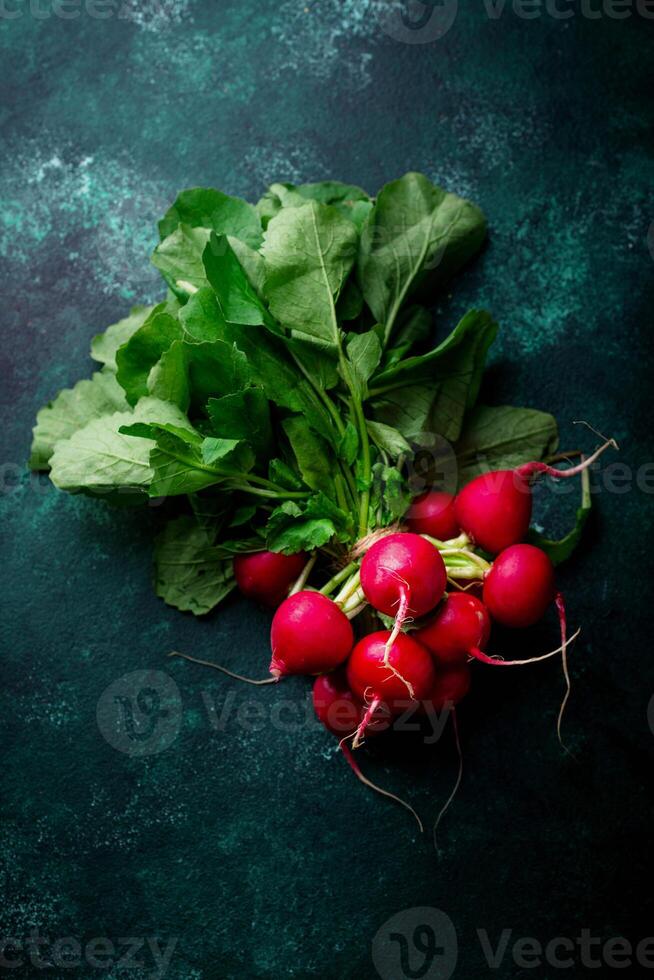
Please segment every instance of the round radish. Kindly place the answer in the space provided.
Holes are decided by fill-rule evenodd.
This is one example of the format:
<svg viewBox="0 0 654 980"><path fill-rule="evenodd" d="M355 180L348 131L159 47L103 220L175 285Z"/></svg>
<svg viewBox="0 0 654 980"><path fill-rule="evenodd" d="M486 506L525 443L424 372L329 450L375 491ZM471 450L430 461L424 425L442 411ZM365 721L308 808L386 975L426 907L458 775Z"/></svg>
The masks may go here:
<svg viewBox="0 0 654 980"><path fill-rule="evenodd" d="M390 657L391 646L399 635L404 623L409 616L422 616L434 608L444 593L447 575L443 559L435 547L419 535L408 533L388 534L374 543L365 554L360 568L361 588L366 598L373 607L386 615L395 617L393 629L388 637L384 662L405 684L411 697L415 696L410 681L399 674Z"/></svg>
<svg viewBox="0 0 654 980"><path fill-rule="evenodd" d="M361 719L362 706L360 702L356 701L348 685L343 671L336 671L332 673L319 675L314 682L312 694L314 710L319 721L333 734L340 737L353 732L357 727Z"/></svg>
<svg viewBox="0 0 654 980"><path fill-rule="evenodd" d="M426 703L431 705L435 711L440 711L447 706L456 706L468 693L471 683L471 673L467 664L458 664L438 673L435 684Z"/></svg>
<svg viewBox="0 0 654 980"><path fill-rule="evenodd" d="M234 558L234 572L238 588L242 594L269 607L276 607L288 594L289 590L301 573L307 562L307 556L304 552L288 555L267 551L239 555Z"/></svg>
<svg viewBox="0 0 654 980"><path fill-rule="evenodd" d="M346 659L352 647L354 638L351 623L335 602L320 593L306 590L297 593L284 600L275 613L271 629L271 640L272 656L269 672L275 677L290 674L316 674L333 670Z"/></svg>
<svg viewBox="0 0 654 980"><path fill-rule="evenodd" d="M438 664L447 667L465 664L475 650L486 648L490 634L491 624L490 616L483 602L468 593L460 592L452 592L446 597L433 618L414 634L416 639L427 647L433 654Z"/></svg>
<svg viewBox="0 0 654 980"><path fill-rule="evenodd" d="M387 647L391 634L386 631L379 631L363 637L353 649L347 665L347 680L353 694L368 705L367 709L357 731L354 747L358 745L368 725L382 704L390 715L400 714L407 706L409 686L413 698L420 700L427 699L434 686L436 675L431 655L424 646L406 634L401 633L392 641L389 652Z"/></svg>
<svg viewBox="0 0 654 980"><path fill-rule="evenodd" d="M446 492L430 491L416 498L403 520L411 531L420 534L426 534L442 541L454 538L460 534L460 530L454 510L454 496Z"/></svg>
<svg viewBox="0 0 654 980"><path fill-rule="evenodd" d="M493 619L505 626L519 628L531 626L541 619L550 603L554 600L556 592L554 568L548 556L537 547L527 544L518 544L507 548L498 555L484 581L483 599Z"/></svg>
<svg viewBox="0 0 654 980"><path fill-rule="evenodd" d="M578 465L564 470L559 470L540 462L527 463L512 470L500 470L482 474L474 479L463 488L456 497L454 507L456 518L461 529L467 533L479 547L495 555L507 547L523 541L528 531L532 510L532 482L541 474L563 479L575 476L587 469L609 445L615 446L614 440L609 440L591 456Z"/></svg>

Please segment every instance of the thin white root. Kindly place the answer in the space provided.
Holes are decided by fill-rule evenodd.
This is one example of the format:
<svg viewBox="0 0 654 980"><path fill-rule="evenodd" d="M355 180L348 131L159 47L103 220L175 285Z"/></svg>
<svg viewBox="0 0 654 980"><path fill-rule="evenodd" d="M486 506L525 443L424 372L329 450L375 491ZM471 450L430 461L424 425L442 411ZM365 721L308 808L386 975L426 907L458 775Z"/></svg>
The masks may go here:
<svg viewBox="0 0 654 980"><path fill-rule="evenodd" d="M186 660L190 662L215 669L234 679L253 685L264 685L279 682L279 676L274 676L263 679L252 679L231 671L224 667L177 651L173 651L168 654L169 657L178 657Z"/></svg>
<svg viewBox="0 0 654 980"><path fill-rule="evenodd" d="M412 814L417 822L421 833L424 833L424 826L418 814L410 804L398 796L374 783L363 774L347 746L341 742L341 748L345 757L358 779L366 786L379 794L388 798L394 801L402 806Z"/></svg>
<svg viewBox="0 0 654 980"><path fill-rule="evenodd" d="M538 657L521 660L506 660L496 657L490 657L486 655L481 651L477 651L471 659L480 661L489 664L503 666L522 666L544 661L560 654L565 655L567 647L572 642L580 635L581 630L580 628L568 639L564 638L562 643L558 648Z"/></svg>
<svg viewBox="0 0 654 980"><path fill-rule="evenodd" d="M439 857L441 853L438 843L438 829L441 822L447 811L453 802L461 784L463 775L463 756L461 747L456 709L452 708L451 714L457 752L459 764L457 778L452 791L446 802L438 814L433 827L433 831L434 847Z"/></svg>

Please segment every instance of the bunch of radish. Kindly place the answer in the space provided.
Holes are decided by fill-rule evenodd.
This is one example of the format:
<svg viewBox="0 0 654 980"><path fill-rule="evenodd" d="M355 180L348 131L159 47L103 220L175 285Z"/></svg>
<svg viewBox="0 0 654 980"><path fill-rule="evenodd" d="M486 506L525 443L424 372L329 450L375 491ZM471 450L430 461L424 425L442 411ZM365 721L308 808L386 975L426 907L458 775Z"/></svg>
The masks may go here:
<svg viewBox="0 0 654 980"><path fill-rule="evenodd" d="M609 443L580 464L562 471L538 462L473 478L456 496L438 491L427 492L413 502L400 527L377 531L358 542L329 581L314 588L307 584L316 558L305 554L286 555L264 552L242 555L235 560L235 576L242 593L276 609L272 622L270 676L252 683L273 683L290 674L314 676L313 699L317 717L338 739L347 760L363 783L406 806L420 820L409 805L366 780L351 753L380 728L386 728L409 707L452 711L471 688L471 663L498 666L524 665L561 655L567 686L556 729L561 740L561 721L570 688L566 654L571 638L567 633L564 601L557 589L553 564L543 550L526 542L532 511L532 484L541 474L568 479L586 470ZM493 623L518 630L535 625L552 605L558 614L562 642L554 651L522 660L507 660L487 652ZM366 608L379 618L379 628L356 635L357 617ZM223 667L217 669L247 681Z"/></svg>

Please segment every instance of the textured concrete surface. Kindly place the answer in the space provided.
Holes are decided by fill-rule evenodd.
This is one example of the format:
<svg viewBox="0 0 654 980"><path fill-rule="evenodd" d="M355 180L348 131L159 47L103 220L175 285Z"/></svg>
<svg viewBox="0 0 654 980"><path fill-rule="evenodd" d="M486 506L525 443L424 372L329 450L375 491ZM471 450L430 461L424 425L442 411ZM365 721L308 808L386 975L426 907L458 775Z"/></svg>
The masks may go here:
<svg viewBox="0 0 654 980"><path fill-rule="evenodd" d="M34 927L49 939L104 937L114 943L113 966L36 967L23 950L13 976L157 976L148 944L135 955L141 966L117 965L121 936L176 941L166 976L177 978L375 978L371 940L389 916L420 905L441 909L452 919L460 942L455 977L523 977L526 971L509 953L498 971L485 962L476 930L549 940L591 929L596 936L641 939L654 931L646 905L631 890L634 874L650 889L654 738L646 716L654 685L648 628L651 578L646 536L653 498L636 487L621 495L603 489L583 550L562 575L573 623L585 628L574 654L574 695L565 726L579 764L563 757L552 732L562 684L556 664L521 672L476 672L475 689L461 714L466 770L463 787L442 828L443 858L417 838L407 814L360 788L322 731L274 719L273 706L283 697L290 711L309 697L302 680L254 692L163 655L174 646L210 657L238 651L243 672L258 673L265 664L267 616L236 599L203 623L163 607L151 592L149 543L161 513L137 514L62 495L25 472L34 411L60 388L91 372L87 343L95 332L160 291L148 259L157 219L180 188L204 183L255 199L268 181L336 177L375 190L383 181L415 168L479 202L490 217L490 247L438 307L443 331L467 305L487 305L503 326L485 386L486 400L546 407L559 418L565 447L589 438L571 425L579 417L616 436L632 471L651 459L651 353L654 195L651 86L653 21L609 17L523 20L510 10L491 20L479 5L466 5L444 36L429 43L404 43L379 26L376 4L364 0L126 3L100 20L81 6L72 20L16 0L0 18L2 59L0 257L2 264L2 561L3 729L0 933L24 939ZM367 770L433 816L449 792L456 768L452 742L433 747L374 745L362 759ZM169 726L156 753L132 755L95 713L131 688L107 688L124 675L151 668L175 680L159 690ZM529 640L545 650L557 633L549 622ZM553 522L564 528L575 506L568 494ZM243 704L258 703L263 723L244 723ZM544 964L530 974L549 978L562 972Z"/></svg>

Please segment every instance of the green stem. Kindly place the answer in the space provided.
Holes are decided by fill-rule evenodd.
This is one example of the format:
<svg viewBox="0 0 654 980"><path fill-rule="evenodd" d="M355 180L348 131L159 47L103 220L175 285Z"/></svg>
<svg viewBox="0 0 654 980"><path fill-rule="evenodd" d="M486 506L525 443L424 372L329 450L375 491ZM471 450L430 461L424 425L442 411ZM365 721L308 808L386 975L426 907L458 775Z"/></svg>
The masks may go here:
<svg viewBox="0 0 654 980"><path fill-rule="evenodd" d="M346 583L334 600L339 605L343 605L356 591L360 585L360 574L357 568L357 570Z"/></svg>
<svg viewBox="0 0 654 980"><path fill-rule="evenodd" d="M371 463L370 445L366 423L360 398L353 394L352 403L353 412L357 425L361 445L362 471L362 478L366 488L361 492L359 511L359 537L363 537L368 532L369 510L370 499Z"/></svg>
<svg viewBox="0 0 654 980"><path fill-rule="evenodd" d="M319 591L324 595L328 595L351 575L357 568L357 563L353 560L344 568L333 576Z"/></svg>
<svg viewBox="0 0 654 980"><path fill-rule="evenodd" d="M297 491L288 491L280 489L269 490L265 489L260 489L253 487L248 484L230 483L229 488L257 496L276 499L306 499L312 495L308 492Z"/></svg>

